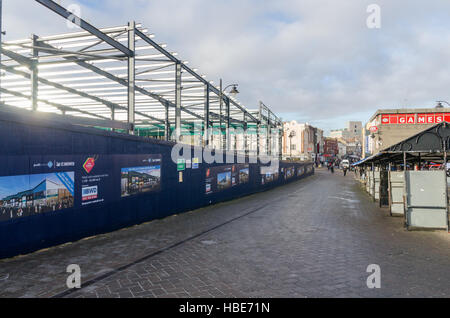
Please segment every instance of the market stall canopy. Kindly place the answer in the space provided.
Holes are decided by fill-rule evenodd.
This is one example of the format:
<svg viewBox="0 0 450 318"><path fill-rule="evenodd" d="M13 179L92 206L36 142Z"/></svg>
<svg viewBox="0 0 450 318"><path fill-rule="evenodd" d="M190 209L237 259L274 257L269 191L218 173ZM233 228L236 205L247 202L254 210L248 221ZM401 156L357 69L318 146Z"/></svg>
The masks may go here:
<svg viewBox="0 0 450 318"><path fill-rule="evenodd" d="M442 122L422 131L391 146L370 157L364 159L352 165L357 166L372 164L403 163L403 155L406 154L406 162L412 162L422 160L443 163L450 147L450 127L448 123Z"/></svg>

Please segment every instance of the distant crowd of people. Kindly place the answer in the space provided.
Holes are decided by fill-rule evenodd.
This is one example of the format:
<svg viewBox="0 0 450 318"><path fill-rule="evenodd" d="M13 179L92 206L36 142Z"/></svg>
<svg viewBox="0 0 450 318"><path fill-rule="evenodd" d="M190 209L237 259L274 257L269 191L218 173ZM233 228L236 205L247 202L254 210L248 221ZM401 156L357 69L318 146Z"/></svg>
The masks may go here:
<svg viewBox="0 0 450 318"><path fill-rule="evenodd" d="M48 212L62 210L68 208L73 207L73 198L71 197L55 201L48 205L37 204L35 205L22 207L18 206L13 207L7 206L0 207L0 220L2 221L22 217L43 213Z"/></svg>

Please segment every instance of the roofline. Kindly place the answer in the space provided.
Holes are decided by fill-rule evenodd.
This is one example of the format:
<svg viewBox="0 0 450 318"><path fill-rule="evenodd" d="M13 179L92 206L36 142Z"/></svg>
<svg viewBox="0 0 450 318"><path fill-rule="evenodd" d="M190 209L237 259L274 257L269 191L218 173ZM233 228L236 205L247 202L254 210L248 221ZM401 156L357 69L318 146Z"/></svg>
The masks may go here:
<svg viewBox="0 0 450 318"><path fill-rule="evenodd" d="M415 113L433 113L450 112L450 107L438 108L433 108L435 107L431 108L408 108L386 109L378 109L370 118L366 124L366 125L374 120L378 115L383 114L394 114Z"/></svg>
<svg viewBox="0 0 450 318"><path fill-rule="evenodd" d="M377 153L358 162L354 164L354 166L358 166L366 162L369 162L378 157L384 154L391 154L396 153L401 154L399 153L418 152L416 151L397 151L389 150L396 146L408 140L416 138L420 135L437 128L437 127L446 126L450 124L448 123L444 121L444 122L439 123L425 129L400 141L400 142L394 144L386 148L385 148ZM422 151L423 154L427 151Z"/></svg>

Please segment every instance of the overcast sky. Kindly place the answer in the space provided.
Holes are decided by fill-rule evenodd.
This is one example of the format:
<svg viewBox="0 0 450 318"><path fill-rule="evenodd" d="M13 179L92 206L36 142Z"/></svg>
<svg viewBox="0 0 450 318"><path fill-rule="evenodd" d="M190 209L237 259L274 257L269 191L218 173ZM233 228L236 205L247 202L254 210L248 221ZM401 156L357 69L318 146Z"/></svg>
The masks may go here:
<svg viewBox="0 0 450 318"><path fill-rule="evenodd" d="M181 59L190 61L190 66L217 84L221 76L225 84L239 83L239 100L249 108L255 108L260 99L285 120L308 122L326 130L342 128L347 120L360 120L366 122L378 108L419 107L433 107L436 100L450 100L449 82L450 44L450 0L277 0L153 0L60 0L63 7L75 3L82 5L82 17L98 27L122 25L131 20L141 23L156 35L156 42L168 44L168 50L178 52ZM32 0L3 0L3 28L7 33L5 40L27 37L32 33L43 35L63 33L69 31L63 19ZM381 29L369 29L366 24L368 4L378 4L381 9Z"/></svg>

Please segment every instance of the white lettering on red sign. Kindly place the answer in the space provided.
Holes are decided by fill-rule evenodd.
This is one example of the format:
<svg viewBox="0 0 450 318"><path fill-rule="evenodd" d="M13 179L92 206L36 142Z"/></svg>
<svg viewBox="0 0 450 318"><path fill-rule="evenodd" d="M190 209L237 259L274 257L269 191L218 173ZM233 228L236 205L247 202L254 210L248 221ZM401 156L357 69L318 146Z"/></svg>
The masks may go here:
<svg viewBox="0 0 450 318"><path fill-rule="evenodd" d="M391 115L383 114L381 117L381 123L384 124L435 124L440 123L446 121L450 122L450 113L428 113L424 114L417 114L417 120L415 114L397 114Z"/></svg>

